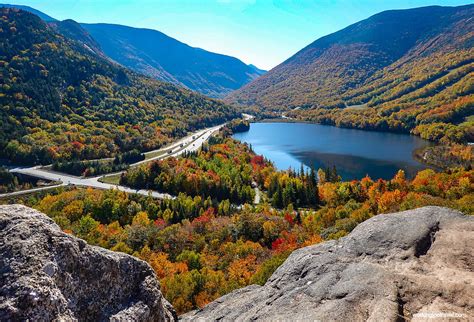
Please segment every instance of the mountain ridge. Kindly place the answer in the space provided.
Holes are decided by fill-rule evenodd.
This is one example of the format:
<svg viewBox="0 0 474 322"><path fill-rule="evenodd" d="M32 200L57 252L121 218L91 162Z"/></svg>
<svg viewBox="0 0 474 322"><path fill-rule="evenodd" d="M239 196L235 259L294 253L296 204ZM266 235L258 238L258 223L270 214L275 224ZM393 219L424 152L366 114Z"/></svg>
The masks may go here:
<svg viewBox="0 0 474 322"><path fill-rule="evenodd" d="M359 129L412 133L433 141L464 143L474 141L474 123L470 117L474 114L474 31L474 5L455 7L437 6L382 12L330 35L320 38L307 46L281 64L262 76L226 97L225 102L240 105L256 112L286 112L286 116L298 120Z"/></svg>
<svg viewBox="0 0 474 322"><path fill-rule="evenodd" d="M245 64L237 58L231 56L209 52L199 47L193 47L171 37L159 31L147 28L137 28L116 24L97 23L99 24L81 24L101 45L105 53L114 60L134 70L159 79L183 85L191 89L212 97L221 97L260 75L262 71Z"/></svg>
<svg viewBox="0 0 474 322"><path fill-rule="evenodd" d="M102 50L100 44L96 42L94 38L82 28L80 24L75 21L71 19L65 19L67 20L48 22L49 26L51 26L59 33L68 38L73 39L83 44L85 48L96 54L101 57L106 59L108 58Z"/></svg>
<svg viewBox="0 0 474 322"><path fill-rule="evenodd" d="M211 52L201 48L191 46L165 34L160 31L149 28L137 28L119 24L99 23L80 23L70 19L59 21L31 7L23 6L0 4L0 7L18 8L28 11L41 17L65 36L81 42L85 40L85 45L95 44L91 49L101 56L107 56L113 61L142 74L188 88L214 98L221 98L229 93L261 75L266 72L253 65L247 65L238 58L228 55ZM78 31L79 24L85 31Z"/></svg>
<svg viewBox="0 0 474 322"><path fill-rule="evenodd" d="M208 126L220 124L239 115L235 109L218 101L172 84L158 81L129 70L94 53L82 43L63 36L37 16L23 10L3 8L0 23L0 36L2 40L0 47L0 75L4 81L0 94L0 123L3 130L0 136L0 150L9 160L21 163L51 163L58 160L92 159L112 156L135 149L145 151L157 148L177 137L184 136L187 132Z"/></svg>
<svg viewBox="0 0 474 322"><path fill-rule="evenodd" d="M1 4L0 2L0 8L4 7L5 8L15 8L30 12L38 16L43 20L47 22L57 22L58 20L36 9L29 6L24 5L8 4Z"/></svg>
<svg viewBox="0 0 474 322"><path fill-rule="evenodd" d="M465 12L466 16L473 11L474 5L468 5L457 7L448 7L434 6L411 9L384 11L329 35L320 38L308 45L261 77L229 95L227 101L247 105L254 105L265 108L290 109L298 106L309 108L316 106L329 107L342 107L340 99L330 98L330 96L341 95L346 91L356 88L361 85L377 71L395 62L410 51L421 37L427 38L431 32L440 29L435 26L442 21L450 18L449 13ZM318 95L318 91L328 91ZM425 18L428 14L435 15Z"/></svg>

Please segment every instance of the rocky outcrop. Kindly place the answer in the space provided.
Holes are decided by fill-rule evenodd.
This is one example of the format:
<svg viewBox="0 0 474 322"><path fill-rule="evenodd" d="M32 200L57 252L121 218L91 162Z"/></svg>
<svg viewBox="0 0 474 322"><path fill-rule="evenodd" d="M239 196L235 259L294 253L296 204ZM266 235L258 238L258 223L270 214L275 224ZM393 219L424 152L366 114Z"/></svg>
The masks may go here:
<svg viewBox="0 0 474 322"><path fill-rule="evenodd" d="M200 310L181 316L183 320L229 320L303 321L312 320L335 321L393 321L407 319L420 320L434 316L462 320L472 318L474 311L474 259L472 253L474 242L474 218L446 208L427 207L394 214L379 215L361 224L347 237L300 249L294 252L263 286L252 285L222 297ZM0 320L106 320L163 321L176 319L176 314L170 304L163 298L154 272L146 263L130 256L87 245L84 241L66 234L48 217L32 209L18 205L0 206Z"/></svg>
<svg viewBox="0 0 474 322"><path fill-rule="evenodd" d="M282 266L275 272L264 286L250 286L233 292L216 300L204 308L182 316L182 320L226 320L305 321L398 321L406 319L422 320L433 316L466 320L474 317L474 260L473 256L474 236L474 218L446 208L426 207L399 213L379 215L359 225L347 237L300 249L292 253Z"/></svg>
<svg viewBox="0 0 474 322"><path fill-rule="evenodd" d="M176 319L176 315L170 304L163 298L158 281L152 269L147 263L125 254L108 251L98 247L90 246L84 241L66 234L48 217L32 209L18 205L0 206L0 320L22 320L38 321L61 320L86 320L90 321L105 320L163 321Z"/></svg>

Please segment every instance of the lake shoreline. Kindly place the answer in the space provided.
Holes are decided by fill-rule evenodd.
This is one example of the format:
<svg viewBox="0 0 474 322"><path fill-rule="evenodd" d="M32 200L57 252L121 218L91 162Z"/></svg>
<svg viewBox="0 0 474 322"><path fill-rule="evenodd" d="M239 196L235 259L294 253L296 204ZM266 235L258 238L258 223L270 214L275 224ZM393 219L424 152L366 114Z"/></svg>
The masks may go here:
<svg viewBox="0 0 474 322"><path fill-rule="evenodd" d="M392 133L412 136L422 138L416 135L409 132L384 131L369 129L363 129L352 127L342 127L334 125L326 124L315 122L302 120L291 118L265 118L263 119L255 119L249 122L252 123L291 123L314 124L318 124L316 125L335 127L345 129L350 129L371 132L388 133ZM437 171L443 171L444 169L424 159L421 154L428 148L426 147L419 149L415 149L411 152L414 159L430 168L431 168ZM426 141L431 142L432 146L440 146L435 142L430 141Z"/></svg>
<svg viewBox="0 0 474 322"><path fill-rule="evenodd" d="M413 155L415 150L429 145L432 143L417 136L406 133L399 133L376 131L369 131L358 129L337 127L330 125L277 118L253 121L248 132L234 134L234 138L243 142L251 144L256 153L261 154L273 161L276 167L282 170L290 168L298 169L302 164L307 167L323 168L336 166L344 180L360 179L368 175L374 178L391 179L398 169L403 169L410 176L423 169L432 167L422 162Z"/></svg>
<svg viewBox="0 0 474 322"><path fill-rule="evenodd" d="M419 136L409 132L401 131L392 131L388 130L384 131L376 129L363 128L351 127L347 127L339 126L331 124L327 124L310 121L291 118L265 118L261 119L254 119L249 122L252 123L293 123L312 124L337 128L355 130L368 132L387 133L405 135L416 137L425 140Z"/></svg>

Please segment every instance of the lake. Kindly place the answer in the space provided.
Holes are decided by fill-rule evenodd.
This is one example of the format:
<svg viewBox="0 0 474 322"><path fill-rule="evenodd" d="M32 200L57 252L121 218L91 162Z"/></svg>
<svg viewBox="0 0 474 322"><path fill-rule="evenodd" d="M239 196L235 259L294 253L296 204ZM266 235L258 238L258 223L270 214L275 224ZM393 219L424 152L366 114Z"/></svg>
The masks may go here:
<svg viewBox="0 0 474 322"><path fill-rule="evenodd" d="M339 173L344 180L360 179L368 175L374 179L391 179L399 169L405 170L407 176L411 177L418 171L427 167L413 158L412 150L430 145L429 142L418 137L404 134L368 131L341 128L316 124L300 123L251 123L250 131L233 134L234 138L252 145L253 150L271 160L279 170L285 170L289 168L299 169L302 164L307 167L314 166L315 169L336 166Z"/></svg>

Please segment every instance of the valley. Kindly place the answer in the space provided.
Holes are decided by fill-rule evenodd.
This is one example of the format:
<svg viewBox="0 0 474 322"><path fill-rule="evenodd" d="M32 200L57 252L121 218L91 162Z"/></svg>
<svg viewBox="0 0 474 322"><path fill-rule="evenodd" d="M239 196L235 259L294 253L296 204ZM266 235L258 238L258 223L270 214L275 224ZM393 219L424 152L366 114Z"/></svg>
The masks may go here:
<svg viewBox="0 0 474 322"><path fill-rule="evenodd" d="M74 176L52 171L41 166L33 167L10 167L10 172L22 174L42 179L60 182L60 184L47 187L37 188L26 190L22 190L9 193L0 194L0 198L5 198L55 188L61 186L70 185L84 187L88 187L100 189L117 189L129 193L135 193L147 196L149 195L155 198L174 198L171 195L148 190L138 190L116 184L107 183L104 179L111 176L120 176L123 172L111 173L104 176L99 176L90 178L86 178ZM145 160L130 164L130 167L138 166L144 163L159 159L170 157L177 157L184 154L196 151L207 141L212 134L220 129L223 125L218 126L202 130L191 134L166 147L159 150L147 152L145 155L150 154L158 154L158 156L148 158ZM164 152L159 155L158 152Z"/></svg>
<svg viewBox="0 0 474 322"><path fill-rule="evenodd" d="M234 138L251 145L256 153L263 155L273 161L279 170L298 169L303 165L308 169L312 166L317 169L336 166L343 180L361 179L367 175L373 178L379 178L388 179L393 177L399 169L403 169L409 178L426 167L414 159L412 154L415 149L422 149L432 144L430 142L411 135L339 128L332 126L304 123L291 122L279 123L275 120L274 122L262 123L251 123L249 131L234 134Z"/></svg>
<svg viewBox="0 0 474 322"><path fill-rule="evenodd" d="M214 98L223 98L223 97L266 72L252 65L248 65L237 58L212 52L190 46L159 31L146 28L136 28L123 25L103 23L82 23L69 19L59 21L33 8L26 6L15 6L0 4L0 7L16 7L34 14L38 16L58 33L79 43L86 49L103 58L119 64L136 72L161 81L175 84Z"/></svg>
<svg viewBox="0 0 474 322"><path fill-rule="evenodd" d="M239 320L413 320L429 312L467 316L474 312L472 274L474 259L468 246L474 239L474 5L411 7L374 13L374 8L391 8L384 2L369 1L338 9L338 15L328 17L347 26L336 32L323 17L339 0L328 2L207 2L134 0L112 5L101 2L73 3L68 0L36 7L0 4L0 236L0 320L125 320L136 321ZM292 53L267 72L235 57L192 47L167 33L243 56L257 64L275 59L277 51ZM366 14L361 21L351 20L360 10Z"/></svg>
<svg viewBox="0 0 474 322"><path fill-rule="evenodd" d="M347 128L414 134L426 139L447 144L456 143L463 144L474 141L474 124L468 117L474 114L473 87L474 42L472 18L474 5L443 7L434 6L404 10L393 10L382 12L339 31L316 40L261 77L227 96L226 101L243 107L256 114L279 116L283 111L286 118Z"/></svg>
<svg viewBox="0 0 474 322"><path fill-rule="evenodd" d="M173 305L179 314L202 307L222 295L250 284L264 284L292 251L302 247L342 238L364 221L379 214L417 208L433 204L457 209L467 214L474 214L473 170L453 170L448 173L439 173L429 169L418 172L413 179L407 179L402 169L390 180L363 178L359 180L343 181L334 169L279 171L267 160L251 151L248 146L225 135L227 130L223 128L215 139L209 140L209 146L200 151L177 158L171 157L146 163L129 170L125 176L126 186L132 186L128 193L119 189L95 189L72 185L0 199L0 203L20 203L37 209L51 217L65 231L85 240L90 244L133 255L148 262L155 271L160 281L164 295ZM175 195L179 191L177 198L156 198L149 190L159 191L163 194ZM259 187L260 204L252 204L256 197L253 182Z"/></svg>

